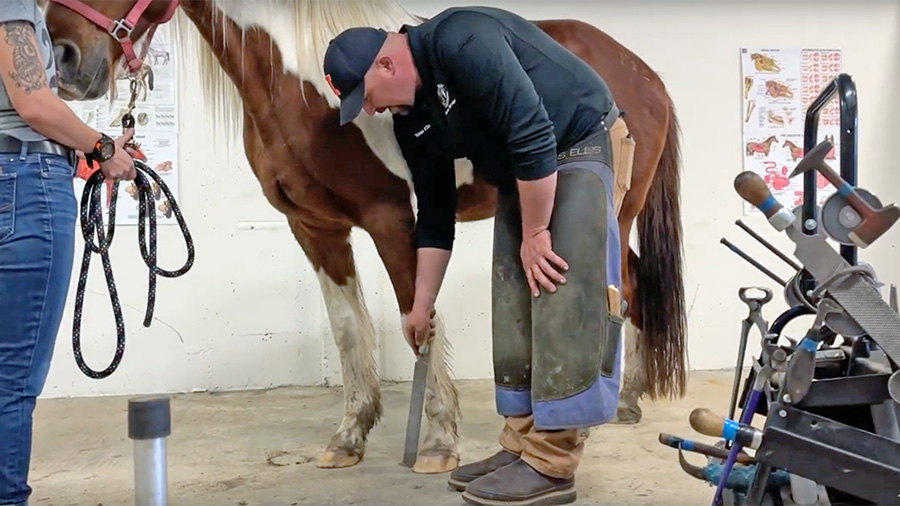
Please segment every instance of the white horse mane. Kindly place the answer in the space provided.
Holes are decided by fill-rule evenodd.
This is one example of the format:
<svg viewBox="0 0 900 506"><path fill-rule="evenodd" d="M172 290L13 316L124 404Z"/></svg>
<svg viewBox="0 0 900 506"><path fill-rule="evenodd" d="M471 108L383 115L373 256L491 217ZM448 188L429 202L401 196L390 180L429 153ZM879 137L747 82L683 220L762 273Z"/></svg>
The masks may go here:
<svg viewBox="0 0 900 506"><path fill-rule="evenodd" d="M255 28L264 30L271 38L275 47L271 51L280 50L286 72L296 73L302 80L310 82L334 108L339 103L325 81L322 66L325 51L330 40L345 29L357 26L373 26L395 31L403 24L417 25L420 20L394 0L212 0L209 8L217 8L246 32ZM212 99L217 119L223 119L229 134L240 132L243 116L241 99L235 86L222 69L213 51L180 8L173 21L173 36L179 39L182 57L192 50L198 59L196 68L199 72L205 98Z"/></svg>

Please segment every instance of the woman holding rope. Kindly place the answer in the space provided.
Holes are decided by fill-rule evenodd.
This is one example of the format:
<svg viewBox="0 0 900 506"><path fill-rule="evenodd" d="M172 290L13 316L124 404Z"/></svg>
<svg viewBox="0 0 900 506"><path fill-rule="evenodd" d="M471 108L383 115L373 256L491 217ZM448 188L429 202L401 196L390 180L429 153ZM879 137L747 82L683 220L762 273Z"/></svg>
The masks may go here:
<svg viewBox="0 0 900 506"><path fill-rule="evenodd" d="M133 129L114 140L82 122L58 96L58 82L53 46L37 0L3 0L0 4L0 170L0 435L0 506L24 505L32 491L27 482L31 454L32 416L36 399L42 392L65 305L73 265L76 207L73 182L77 150L96 162L107 179L135 179L134 160L125 145L132 137Z"/></svg>

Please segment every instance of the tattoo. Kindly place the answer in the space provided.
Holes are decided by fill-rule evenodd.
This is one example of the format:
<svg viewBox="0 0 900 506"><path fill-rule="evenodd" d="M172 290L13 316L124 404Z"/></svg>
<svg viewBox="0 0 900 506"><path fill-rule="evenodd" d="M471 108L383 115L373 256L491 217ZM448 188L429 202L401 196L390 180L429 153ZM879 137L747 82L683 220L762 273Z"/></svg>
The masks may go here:
<svg viewBox="0 0 900 506"><path fill-rule="evenodd" d="M8 72L18 87L23 89L28 94L47 86L46 74L35 41L33 29L29 23L21 21L12 21L4 24L5 33L4 41L13 48L13 70Z"/></svg>

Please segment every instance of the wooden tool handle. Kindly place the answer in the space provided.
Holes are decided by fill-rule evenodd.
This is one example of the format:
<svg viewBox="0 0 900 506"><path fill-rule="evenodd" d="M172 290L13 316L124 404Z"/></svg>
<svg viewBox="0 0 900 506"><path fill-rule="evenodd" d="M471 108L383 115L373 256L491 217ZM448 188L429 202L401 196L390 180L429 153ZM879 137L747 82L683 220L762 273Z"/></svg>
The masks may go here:
<svg viewBox="0 0 900 506"><path fill-rule="evenodd" d="M701 434L713 437L721 437L723 432L725 421L723 417L706 408L696 408L690 413L689 422L692 428Z"/></svg>
<svg viewBox="0 0 900 506"><path fill-rule="evenodd" d="M795 221L796 217L774 198L762 177L751 171L743 171L737 175L734 181L734 187L737 192L744 200L753 205L761 211L776 230L783 231Z"/></svg>
<svg viewBox="0 0 900 506"><path fill-rule="evenodd" d="M772 195L764 180L757 173L750 171L744 171L737 175L734 181L734 187L738 194L746 201L758 208L769 218L779 210L782 206Z"/></svg>

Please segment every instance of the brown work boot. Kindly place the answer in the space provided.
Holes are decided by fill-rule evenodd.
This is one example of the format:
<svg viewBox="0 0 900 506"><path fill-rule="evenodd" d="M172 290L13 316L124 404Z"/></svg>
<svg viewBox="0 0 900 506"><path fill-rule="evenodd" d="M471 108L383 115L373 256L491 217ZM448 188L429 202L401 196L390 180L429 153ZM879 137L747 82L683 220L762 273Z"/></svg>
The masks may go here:
<svg viewBox="0 0 900 506"><path fill-rule="evenodd" d="M468 483L477 478L481 477L518 460L520 455L502 449L495 454L485 459L459 467L451 473L448 483L453 488L458 491L463 491L466 487Z"/></svg>
<svg viewBox="0 0 900 506"><path fill-rule="evenodd" d="M568 504L576 501L576 492L574 478L561 479L543 475L521 459L496 471L470 482L461 496L466 502L479 506L539 506Z"/></svg>

